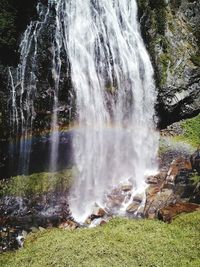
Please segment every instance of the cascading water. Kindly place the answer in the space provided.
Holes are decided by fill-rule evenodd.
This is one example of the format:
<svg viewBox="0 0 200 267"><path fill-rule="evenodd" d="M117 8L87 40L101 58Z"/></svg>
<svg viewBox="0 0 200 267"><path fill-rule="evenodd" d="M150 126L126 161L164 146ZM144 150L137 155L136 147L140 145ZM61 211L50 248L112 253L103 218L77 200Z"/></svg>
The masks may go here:
<svg viewBox="0 0 200 267"><path fill-rule="evenodd" d="M71 75L77 99L78 129L76 129L74 139L74 148L75 162L78 170L78 174L71 192L70 205L72 213L77 220L83 220L90 214L95 201L101 204L107 191L122 180L129 179L134 185L135 191L145 189L145 173L153 167L157 149L157 135L154 131L154 105L156 98L153 76L153 69L149 57L142 40L137 19L137 5L135 0L124 1L118 0L67 0L62 0L57 2L59 6L57 17L63 22L64 36L72 71Z"/></svg>
<svg viewBox="0 0 200 267"><path fill-rule="evenodd" d="M77 126L74 130L73 142L74 146L74 161L77 168L77 176L74 182L69 199L70 207L74 218L82 222L91 212L95 202L103 205L107 192L124 180L129 180L134 186L133 195L139 191L144 191L146 173L156 167L155 161L158 144L158 136L154 129L154 104L156 100L156 95L153 77L153 68L141 37L137 16L137 7L136 0L48 0L48 7L45 11L38 6L38 11L40 15L40 21L33 23L28 27L21 45L21 64L18 69L20 73L16 81L11 78L12 112L12 118L17 123L17 119L21 113L22 128L34 118L34 96L36 92L38 71L38 45L49 25L48 21L53 19L53 29L51 40L52 75L54 98L52 121L52 141L50 165L52 172L56 169L59 140L58 129L58 121L59 91L63 62L63 54L67 55L70 66L70 74L76 101ZM20 109L16 107L17 100L16 95L18 83L20 84ZM28 100L27 116L25 120L23 107L24 99Z"/></svg>
<svg viewBox="0 0 200 267"><path fill-rule="evenodd" d="M59 29L60 23L52 14L54 11L54 1L49 1L48 6L46 7L39 3L37 6L38 17L39 17L38 21L31 22L24 34L20 46L20 63L16 70L9 69L11 104L11 112L10 116L13 133L20 141L17 140L17 150L19 150L19 155L18 172L20 173L27 174L29 170L29 164L32 141L32 131L36 116L35 105L37 109L43 109L36 103L39 94L47 94L47 91L50 91L50 98L54 98L48 102L53 102L51 125L51 141L50 170L55 172L57 164L59 136L58 129L58 97L60 81L61 63L61 55L60 55L62 46ZM41 85L46 77L41 79L41 69L45 67L47 72L47 62L41 64L44 47L45 45L48 46L49 52L49 58L51 74L46 73L50 81L47 82L46 88L40 89ZM52 39L51 36L46 37L48 27L51 29ZM11 152L13 150L11 146Z"/></svg>
<svg viewBox="0 0 200 267"><path fill-rule="evenodd" d="M28 136L31 131L34 117L34 113L33 96L35 94L36 84L35 70L36 66L37 42L36 34L38 25L33 25L32 22L25 32L20 46L20 63L17 69L12 73L11 69L9 69L9 73L11 93L11 122L13 133L20 134L21 136L19 146L19 152L20 156L19 161L19 170L24 173L28 172L30 150L31 144L28 140ZM28 57L28 56L32 48L34 52L32 58ZM34 44L34 49L33 46L33 42Z"/></svg>

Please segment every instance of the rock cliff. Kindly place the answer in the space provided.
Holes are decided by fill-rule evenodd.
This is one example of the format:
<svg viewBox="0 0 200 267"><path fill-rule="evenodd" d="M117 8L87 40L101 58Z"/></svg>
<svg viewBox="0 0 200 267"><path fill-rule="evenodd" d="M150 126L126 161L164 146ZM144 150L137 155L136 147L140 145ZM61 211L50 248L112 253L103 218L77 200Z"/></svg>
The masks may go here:
<svg viewBox="0 0 200 267"><path fill-rule="evenodd" d="M199 113L200 107L200 30L199 26L200 20L200 2L192 0L138 0L139 10L139 16L141 24L141 30L154 65L156 82L158 89L158 100L157 109L160 120L160 126L163 127L181 119L190 117Z"/></svg>

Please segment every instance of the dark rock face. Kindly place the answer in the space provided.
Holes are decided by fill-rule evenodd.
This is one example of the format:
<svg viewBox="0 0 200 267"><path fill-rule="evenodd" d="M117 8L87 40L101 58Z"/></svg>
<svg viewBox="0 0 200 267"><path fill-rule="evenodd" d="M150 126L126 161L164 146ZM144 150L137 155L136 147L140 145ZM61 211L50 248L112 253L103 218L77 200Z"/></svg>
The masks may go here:
<svg viewBox="0 0 200 267"><path fill-rule="evenodd" d="M69 208L66 197L66 192L64 193L59 192L55 193L52 192L44 195L37 195L33 197L29 198L13 197L5 197L0 199L0 253L9 250L14 250L19 248L23 246L23 242L27 233L32 232L41 231L45 228L56 227L61 223L69 219L72 219L70 213Z"/></svg>
<svg viewBox="0 0 200 267"><path fill-rule="evenodd" d="M8 78L8 66L15 66L19 63L19 58L18 49L22 34L24 30L25 30L31 19L36 17L36 8L37 0L32 0L28 1L24 0L1 0L0 5L0 57L0 169L1 173L6 173L9 167L7 164L9 155L8 157L9 144L8 140L10 132L9 125L9 108L8 103L9 99Z"/></svg>
<svg viewBox="0 0 200 267"><path fill-rule="evenodd" d="M190 158L192 165L192 166L197 172L199 176L200 174L200 149L199 149L191 156L191 160Z"/></svg>
<svg viewBox="0 0 200 267"><path fill-rule="evenodd" d="M149 1L138 0L139 8L139 14L142 33L153 62L155 71L155 75L158 91L158 98L157 111L160 118L160 127L162 128L172 123L181 119L191 117L198 114L200 110L200 37L199 23L200 23L200 1L181 0L177 1L171 0L147 0Z"/></svg>

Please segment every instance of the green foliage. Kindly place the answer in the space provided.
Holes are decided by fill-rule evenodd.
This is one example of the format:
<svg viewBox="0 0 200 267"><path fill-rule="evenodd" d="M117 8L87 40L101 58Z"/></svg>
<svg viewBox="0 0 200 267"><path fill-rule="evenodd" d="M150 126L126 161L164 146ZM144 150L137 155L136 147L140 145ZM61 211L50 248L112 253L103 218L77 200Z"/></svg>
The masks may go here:
<svg viewBox="0 0 200 267"><path fill-rule="evenodd" d="M81 229L74 231L69 231L56 229L46 230L46 231L30 235L25 243L25 248L15 253L7 253L0 256L0 267L65 267L69 266L74 267L85 266L90 267L123 266L144 267L157 266L169 267L200 266L200 213L196 212L191 214L183 215L176 219L175 222L169 225L159 221L151 220L132 220L116 218L104 226L91 229Z"/></svg>
<svg viewBox="0 0 200 267"><path fill-rule="evenodd" d="M166 12L165 8L161 7L163 8L158 8L156 9L157 23L157 30L158 34L164 35L165 34L166 22Z"/></svg>
<svg viewBox="0 0 200 267"><path fill-rule="evenodd" d="M192 146L197 147L200 145L200 113L199 115L191 119L189 119L182 121L181 125L184 130L184 131L183 135L177 137L178 140L184 141L190 143Z"/></svg>
<svg viewBox="0 0 200 267"><path fill-rule="evenodd" d="M166 83L167 76L167 72L169 64L171 60L170 61L170 56L166 53L162 53L160 56L160 62L162 65L162 72L160 84L163 85Z"/></svg>
<svg viewBox="0 0 200 267"><path fill-rule="evenodd" d="M54 173L37 173L27 176L17 176L9 179L5 181L0 181L0 196L8 195L11 196L20 196L24 197L25 196L29 196L54 191L63 192L67 191L70 187L72 183L73 177L73 169L69 169L62 172Z"/></svg>

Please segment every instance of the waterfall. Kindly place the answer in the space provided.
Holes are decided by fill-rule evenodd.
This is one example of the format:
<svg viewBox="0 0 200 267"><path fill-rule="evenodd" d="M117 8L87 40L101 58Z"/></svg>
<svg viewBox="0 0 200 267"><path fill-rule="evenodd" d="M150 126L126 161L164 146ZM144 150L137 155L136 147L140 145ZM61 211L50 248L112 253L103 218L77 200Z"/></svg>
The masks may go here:
<svg viewBox="0 0 200 267"><path fill-rule="evenodd" d="M29 165L32 142L33 128L36 128L40 122L36 116L41 110L46 108L45 105L50 107L48 112L51 112L51 148L49 170L51 171L55 171L57 167L58 147L59 142L58 121L58 98L61 76L61 56L62 40L60 36L60 23L54 15L54 8L58 7L50 0L47 7L39 2L37 6L38 20L36 21L32 21L23 35L19 50L20 56L20 62L17 68L11 70L9 67L9 72L10 104L10 122L12 130L12 136L13 140L17 137L15 143L16 148L19 152L18 173L28 174L29 170ZM54 104L44 103L41 104L39 99L43 93L44 94L49 95L48 103L49 102ZM41 71L44 67L46 71L46 77L42 77ZM49 53L47 59L43 58L46 56L45 45ZM13 148L10 149L12 152Z"/></svg>
<svg viewBox="0 0 200 267"><path fill-rule="evenodd" d="M153 69L142 39L137 18L137 4L135 0L124 1L120 0L69 0L67 1L58 1L60 5L58 16L63 23L65 41L71 66L71 76L76 94L78 123L74 138L74 155L78 173L70 197L70 205L72 213L77 220L84 220L90 213L95 202L102 204L107 191L123 180L130 179L134 185L136 191L145 189L145 176L147 171L153 168L157 150L157 135L154 130L154 106L156 99L156 95L153 77Z"/></svg>
<svg viewBox="0 0 200 267"><path fill-rule="evenodd" d="M72 213L75 219L82 221L90 214L95 203L103 205L107 192L124 180L129 180L134 186L133 194L144 191L147 172L156 168L155 160L158 146L158 136L155 130L154 117L154 106L156 99L156 92L153 77L153 69L147 52L141 36L139 24L137 18L137 4L135 0L49 0L46 10L38 4L39 21L32 23L26 30L21 46L21 63L18 68L19 72L17 80L13 78L11 73L12 116L14 121L21 113L21 124L24 129L30 128L34 119L34 104L38 91L39 48L38 43L40 44L40 50L45 49L41 44L41 40L47 32L51 35L51 73L53 82L51 86L53 91L53 107L51 123L52 132L52 143L50 165L52 171L56 169L59 142L58 123L59 95L61 75L70 76L75 94L73 96L76 101L76 115L73 119L76 125L73 131L74 162L77 170L77 174L69 196L69 202ZM63 74L63 67L65 63L62 56L66 54L71 70ZM20 83L20 108L16 108L16 88ZM25 98L28 104L26 119L24 119L24 112L23 105ZM53 19L53 29L51 33L47 29Z"/></svg>
<svg viewBox="0 0 200 267"><path fill-rule="evenodd" d="M20 63L17 69L12 72L9 67L9 73L11 93L11 116L10 114L12 129L12 134L21 135L18 149L20 155L18 167L21 172L26 174L28 171L30 150L31 148L31 143L28 139L31 131L35 113L34 109L33 96L35 94L36 84L35 69L37 66L36 62L37 46L37 40L36 35L38 24L30 23L24 34L22 41L20 45ZM31 50L33 48L33 54L31 58L28 56Z"/></svg>

